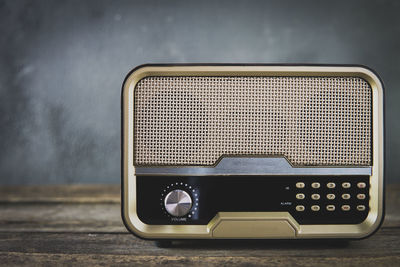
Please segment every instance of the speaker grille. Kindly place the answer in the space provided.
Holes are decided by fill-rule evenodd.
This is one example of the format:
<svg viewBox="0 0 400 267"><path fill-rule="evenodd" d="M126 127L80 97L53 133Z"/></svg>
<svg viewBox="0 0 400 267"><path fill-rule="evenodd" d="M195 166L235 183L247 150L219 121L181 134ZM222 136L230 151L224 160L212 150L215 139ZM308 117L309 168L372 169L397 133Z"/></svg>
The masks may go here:
<svg viewBox="0 0 400 267"><path fill-rule="evenodd" d="M134 109L134 165L214 165L222 155L252 155L285 156L294 166L349 166L371 166L371 88L365 80L355 77L195 77L148 77L139 81L135 90Z"/></svg>

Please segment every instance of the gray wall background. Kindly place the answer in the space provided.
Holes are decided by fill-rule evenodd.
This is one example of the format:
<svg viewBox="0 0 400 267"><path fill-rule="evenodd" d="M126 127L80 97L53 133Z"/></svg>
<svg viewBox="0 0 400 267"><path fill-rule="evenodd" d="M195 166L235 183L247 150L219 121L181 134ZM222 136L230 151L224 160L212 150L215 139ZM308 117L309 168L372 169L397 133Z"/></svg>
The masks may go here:
<svg viewBox="0 0 400 267"><path fill-rule="evenodd" d="M125 75L135 66L145 63L201 62L262 63L350 63L365 64L375 69L383 78L386 88L387 156L387 181L400 183L400 142L398 138L400 131L400 77L399 73L400 53L400 1L149 1L30 1L0 1L0 184L89 183L118 183L120 179L120 89Z"/></svg>

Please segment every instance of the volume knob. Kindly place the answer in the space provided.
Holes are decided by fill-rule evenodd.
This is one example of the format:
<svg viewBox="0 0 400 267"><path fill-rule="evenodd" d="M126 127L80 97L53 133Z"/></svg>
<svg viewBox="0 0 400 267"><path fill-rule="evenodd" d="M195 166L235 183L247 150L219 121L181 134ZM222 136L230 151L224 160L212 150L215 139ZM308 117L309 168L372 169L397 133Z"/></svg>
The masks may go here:
<svg viewBox="0 0 400 267"><path fill-rule="evenodd" d="M192 200L190 196L186 191L178 189L172 191L167 194L164 200L164 205L167 212L171 215L177 217L181 217L186 215L190 210L192 206Z"/></svg>

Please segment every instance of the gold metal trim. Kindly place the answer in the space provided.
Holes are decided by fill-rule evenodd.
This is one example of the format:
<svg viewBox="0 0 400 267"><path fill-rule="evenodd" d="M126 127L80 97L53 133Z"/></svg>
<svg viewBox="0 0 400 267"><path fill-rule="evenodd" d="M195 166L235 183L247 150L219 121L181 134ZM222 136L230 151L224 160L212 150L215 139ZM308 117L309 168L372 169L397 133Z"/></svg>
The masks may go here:
<svg viewBox="0 0 400 267"><path fill-rule="evenodd" d="M357 66L236 66L232 65L224 66L208 66L204 65L194 66L179 66L144 66L137 69L128 76L123 86L122 98L123 104L123 140L124 144L123 161L123 206L122 215L128 229L141 237L158 239L165 238L297 238L360 238L368 236L378 228L383 217L383 137L384 126L383 87L379 79L373 72L366 68ZM133 117L134 89L139 80L149 76L315 76L340 76L359 77L364 79L370 84L372 91L372 151L373 159L372 174L370 178L370 211L365 221L356 225L299 225L288 212L275 213L271 212L253 213L220 213L207 225L152 225L144 224L138 217L136 211L136 185L135 168L133 164ZM259 236L250 234L252 233L246 225L254 223L257 225L257 229L264 226L272 226L280 233L277 237L267 232ZM290 229L296 230L294 237ZM218 226L218 233L213 235ZM241 226L244 230L240 234Z"/></svg>
<svg viewBox="0 0 400 267"><path fill-rule="evenodd" d="M273 239L282 238L288 239L295 238L296 234L299 229L299 226L290 214L286 212L220 212L208 224L212 237L217 238L269 238ZM240 229L240 231L231 231L234 229Z"/></svg>

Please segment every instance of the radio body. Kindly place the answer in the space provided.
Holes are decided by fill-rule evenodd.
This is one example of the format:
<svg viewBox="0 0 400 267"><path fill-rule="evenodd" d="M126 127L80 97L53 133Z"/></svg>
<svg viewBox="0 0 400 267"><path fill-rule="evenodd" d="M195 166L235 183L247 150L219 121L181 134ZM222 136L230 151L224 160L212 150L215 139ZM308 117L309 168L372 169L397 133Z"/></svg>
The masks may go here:
<svg viewBox="0 0 400 267"><path fill-rule="evenodd" d="M123 85L122 96L122 217L127 229L139 237L149 239L262 239L363 238L370 235L379 228L384 216L384 103L383 84L377 75L369 69L361 66L337 65L142 65L128 74Z"/></svg>

